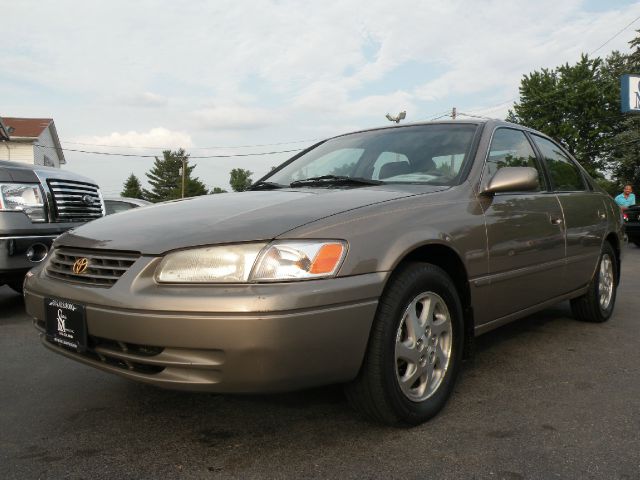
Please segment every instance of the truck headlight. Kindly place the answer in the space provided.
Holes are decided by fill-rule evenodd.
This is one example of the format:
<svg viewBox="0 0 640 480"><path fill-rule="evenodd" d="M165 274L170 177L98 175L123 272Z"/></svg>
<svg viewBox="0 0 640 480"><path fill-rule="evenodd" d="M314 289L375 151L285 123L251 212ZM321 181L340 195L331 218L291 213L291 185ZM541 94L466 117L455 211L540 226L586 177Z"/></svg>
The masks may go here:
<svg viewBox="0 0 640 480"><path fill-rule="evenodd" d="M0 183L0 210L11 211L22 211L29 217L32 222L46 222L46 214L44 206L43 196L38 183Z"/></svg>
<svg viewBox="0 0 640 480"><path fill-rule="evenodd" d="M320 241L293 240L268 243L252 243L196 248L178 251L167 254L156 269L155 278L158 283L237 283L299 280L330 277L336 274L346 254L346 242L339 240Z"/></svg>

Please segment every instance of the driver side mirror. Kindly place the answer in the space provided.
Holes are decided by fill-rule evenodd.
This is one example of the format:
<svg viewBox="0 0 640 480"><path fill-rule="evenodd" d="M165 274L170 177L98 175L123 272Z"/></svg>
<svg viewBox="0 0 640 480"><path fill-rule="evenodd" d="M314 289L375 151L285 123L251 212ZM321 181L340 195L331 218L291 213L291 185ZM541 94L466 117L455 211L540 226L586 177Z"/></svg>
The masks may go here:
<svg viewBox="0 0 640 480"><path fill-rule="evenodd" d="M504 192L533 191L539 189L538 171L530 167L503 167L497 171L488 183L486 187L481 193L484 194L492 194Z"/></svg>

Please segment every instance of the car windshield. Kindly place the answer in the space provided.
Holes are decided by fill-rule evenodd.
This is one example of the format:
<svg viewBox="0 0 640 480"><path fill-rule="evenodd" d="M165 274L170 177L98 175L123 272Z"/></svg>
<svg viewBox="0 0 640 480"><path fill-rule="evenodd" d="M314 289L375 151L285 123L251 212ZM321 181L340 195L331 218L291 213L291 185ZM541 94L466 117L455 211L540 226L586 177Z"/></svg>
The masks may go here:
<svg viewBox="0 0 640 480"><path fill-rule="evenodd" d="M441 185L455 185L461 181L461 173L469 155L477 124L431 124L377 130L346 135L329 140L282 167L264 179L281 186L315 186L319 184L330 186L343 184L352 186L383 183L411 183Z"/></svg>

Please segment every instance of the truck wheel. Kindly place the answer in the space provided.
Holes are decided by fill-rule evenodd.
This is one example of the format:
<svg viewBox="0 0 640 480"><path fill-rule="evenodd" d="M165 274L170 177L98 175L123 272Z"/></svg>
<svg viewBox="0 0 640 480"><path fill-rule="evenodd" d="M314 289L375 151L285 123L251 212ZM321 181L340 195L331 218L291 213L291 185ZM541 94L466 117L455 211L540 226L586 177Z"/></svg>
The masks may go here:
<svg viewBox="0 0 640 480"><path fill-rule="evenodd" d="M577 298L571 300L571 306L574 316L578 319L583 321L600 323L609 319L613 311L615 303L618 277L616 256L615 252L609 243L605 241L600 257L597 270L589 285L588 290L585 294Z"/></svg>
<svg viewBox="0 0 640 480"><path fill-rule="evenodd" d="M464 329L461 303L455 285L445 271L433 265L416 263L408 265L395 273L380 300L363 365L357 378L346 387L347 398L354 407L373 420L391 425L417 425L431 418L442 409L451 393L462 361Z"/></svg>

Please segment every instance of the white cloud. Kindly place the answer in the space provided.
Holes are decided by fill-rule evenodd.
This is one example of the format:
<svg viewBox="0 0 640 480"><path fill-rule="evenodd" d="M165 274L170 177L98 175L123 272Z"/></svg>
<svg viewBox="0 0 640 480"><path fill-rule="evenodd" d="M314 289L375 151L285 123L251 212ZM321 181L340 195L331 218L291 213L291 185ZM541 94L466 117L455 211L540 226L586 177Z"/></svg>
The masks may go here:
<svg viewBox="0 0 640 480"><path fill-rule="evenodd" d="M168 102L167 98L161 95L146 91L126 96L124 98L125 103L131 106L146 107L161 107L166 106Z"/></svg>
<svg viewBox="0 0 640 480"><path fill-rule="evenodd" d="M582 0L480 0L476 2L457 0L407 0L399 3L386 0L344 0L340 2L299 2L292 0L219 0L215 2L171 2L166 0L153 3L118 0L103 2L21 0L2 6L5 57L0 77L0 94L4 111L14 115L53 115L63 140L84 139L96 144L164 147L275 143L385 124L384 114L407 109L407 121L420 120L456 106L461 111L490 111L490 115L502 116L506 108L490 109L516 94L523 74L577 60L581 52L593 51L640 14L640 1L601 2L596 12L588 9L595 3ZM626 51L638 22L597 52L603 56L615 48ZM255 159L270 166L271 159ZM94 132L115 132L102 136ZM160 124L170 127L149 129Z"/></svg>
<svg viewBox="0 0 640 480"><path fill-rule="evenodd" d="M258 129L278 122L282 119L281 114L266 109L247 107L239 105L223 105L219 106L213 106L194 111L193 116L198 128L205 129L230 130Z"/></svg>
<svg viewBox="0 0 640 480"><path fill-rule="evenodd" d="M85 136L77 137L74 142L90 144L100 146L124 147L146 149L152 148L156 149L163 148L187 148L192 146L192 140L190 135L184 132L177 131L173 131L163 127L157 127L145 132L130 131L121 133L119 132L113 132L107 135Z"/></svg>

